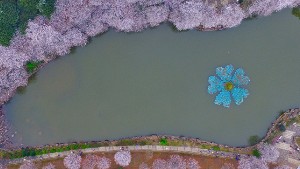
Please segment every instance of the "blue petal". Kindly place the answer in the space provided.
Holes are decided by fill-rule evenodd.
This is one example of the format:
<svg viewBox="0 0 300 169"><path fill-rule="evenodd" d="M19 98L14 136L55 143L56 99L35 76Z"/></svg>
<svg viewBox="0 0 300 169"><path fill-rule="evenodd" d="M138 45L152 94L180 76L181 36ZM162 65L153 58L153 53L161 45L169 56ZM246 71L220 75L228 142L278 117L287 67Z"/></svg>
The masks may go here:
<svg viewBox="0 0 300 169"><path fill-rule="evenodd" d="M238 86L243 85L245 85L249 84L250 80L248 76L245 76L245 73L243 69L242 68L238 68L235 72L232 78L232 82L236 85Z"/></svg>
<svg viewBox="0 0 300 169"><path fill-rule="evenodd" d="M225 68L221 67L216 68L216 74L222 79L220 80L226 81L230 81L232 77L232 73L234 69L235 68L231 65L227 65Z"/></svg>
<svg viewBox="0 0 300 169"><path fill-rule="evenodd" d="M224 89L223 83L218 77L214 76L210 76L208 80L208 81L210 85L208 87L208 92L209 94L213 94Z"/></svg>
<svg viewBox="0 0 300 169"><path fill-rule="evenodd" d="M230 92L225 90L222 91L217 95L214 103L218 105L222 105L223 103L223 106L229 108L231 101Z"/></svg>
<svg viewBox="0 0 300 169"><path fill-rule="evenodd" d="M244 98L248 98L247 97L249 94L248 90L246 89L236 87L236 89L235 87L232 91L232 96L236 104L239 105L242 103Z"/></svg>

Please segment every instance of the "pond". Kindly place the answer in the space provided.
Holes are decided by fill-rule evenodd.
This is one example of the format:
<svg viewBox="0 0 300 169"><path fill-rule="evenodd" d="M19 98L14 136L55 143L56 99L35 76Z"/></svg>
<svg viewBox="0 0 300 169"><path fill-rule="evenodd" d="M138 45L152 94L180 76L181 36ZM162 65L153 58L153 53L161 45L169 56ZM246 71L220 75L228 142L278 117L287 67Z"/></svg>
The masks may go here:
<svg viewBox="0 0 300 169"><path fill-rule="evenodd" d="M92 38L91 43L84 47L75 49L72 54L61 57L47 65L37 73L35 77L22 93L18 93L5 107L9 121L17 132L14 142L26 145L39 145L63 142L115 139L126 137L155 134L182 135L234 146L247 145L248 138L252 135L264 136L267 129L280 111L295 107L300 107L300 59L299 55L300 23L299 19L291 15L292 10L288 9L268 17L245 21L239 27L223 31L211 32L200 32L196 31L176 32L168 25L164 24L154 29L148 29L140 33L118 33L112 30L98 37ZM228 108L214 104L215 95L207 94L208 77L215 74L215 67L231 64L236 68L242 67L251 80L247 88L250 94L240 106L232 105Z"/></svg>

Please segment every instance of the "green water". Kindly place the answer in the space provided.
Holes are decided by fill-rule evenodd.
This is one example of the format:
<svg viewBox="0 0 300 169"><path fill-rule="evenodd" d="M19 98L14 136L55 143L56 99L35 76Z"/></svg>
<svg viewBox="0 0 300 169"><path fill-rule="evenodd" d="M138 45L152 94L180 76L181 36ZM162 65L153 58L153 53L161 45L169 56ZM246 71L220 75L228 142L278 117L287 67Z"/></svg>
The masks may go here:
<svg viewBox="0 0 300 169"><path fill-rule="evenodd" d="M239 27L224 31L212 32L203 32L191 31L179 33L173 31L166 23L154 29L149 29L140 33L117 33L112 30L99 37L93 38L90 44L82 48L78 48L71 54L60 58L50 63L37 73L36 78L26 88L24 92L16 95L5 108L9 120L17 132L14 142L29 145L40 145L60 142L116 139L125 137L154 134L184 135L235 146L246 145L249 136L256 135L263 136L272 122L281 110L300 106L300 48L299 44L300 34L300 23L299 19L291 15L291 10L285 10L268 17L243 22ZM242 67L251 80L247 88L250 94L248 98L239 106L232 105L229 109L214 104L214 96L207 93L208 77L215 74L215 67L231 64L236 67Z"/></svg>

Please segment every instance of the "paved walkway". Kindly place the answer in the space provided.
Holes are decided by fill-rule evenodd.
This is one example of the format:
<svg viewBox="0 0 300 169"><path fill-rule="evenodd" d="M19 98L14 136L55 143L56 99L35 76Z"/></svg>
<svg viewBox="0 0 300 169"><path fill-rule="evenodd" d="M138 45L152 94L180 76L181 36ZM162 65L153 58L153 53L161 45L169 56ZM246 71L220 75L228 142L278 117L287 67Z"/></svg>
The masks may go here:
<svg viewBox="0 0 300 169"><path fill-rule="evenodd" d="M300 161L298 160L296 160L292 158L288 158L288 162L296 166L300 166Z"/></svg>
<svg viewBox="0 0 300 169"><path fill-rule="evenodd" d="M283 132L282 136L283 136L275 145L276 148L278 148L281 158L280 156L281 161L289 165L295 166L296 167L300 165L300 153L293 145L293 137L296 136L300 136L300 125L298 124L294 124L290 126L289 126L285 132Z"/></svg>
<svg viewBox="0 0 300 169"><path fill-rule="evenodd" d="M118 151L122 149L124 149L132 151L144 151L165 152L184 153L210 156L216 156L226 158L230 158L234 159L235 158L237 154L229 152L226 152L216 151L204 149L192 147L187 147L181 146L183 147L173 146L160 146L150 145L142 146L136 145L138 146L113 146L107 147L89 148L81 150L77 150L80 152L85 153L107 152L113 152ZM10 160L9 162L10 164L21 163L26 160L34 160L32 161L43 159L50 159L54 158L67 156L69 154L73 152L71 151L66 151L64 152L60 152L47 154L39 156L32 157L28 157L19 159ZM245 157L248 155L242 155L241 153L240 157Z"/></svg>
<svg viewBox="0 0 300 169"><path fill-rule="evenodd" d="M292 151L292 147L291 149L290 144L279 142L281 143L276 143L275 146L276 148L281 149L288 151Z"/></svg>
<svg viewBox="0 0 300 169"><path fill-rule="evenodd" d="M291 139L292 137L295 133L294 131L286 130L286 131L282 133L282 136L288 139Z"/></svg>

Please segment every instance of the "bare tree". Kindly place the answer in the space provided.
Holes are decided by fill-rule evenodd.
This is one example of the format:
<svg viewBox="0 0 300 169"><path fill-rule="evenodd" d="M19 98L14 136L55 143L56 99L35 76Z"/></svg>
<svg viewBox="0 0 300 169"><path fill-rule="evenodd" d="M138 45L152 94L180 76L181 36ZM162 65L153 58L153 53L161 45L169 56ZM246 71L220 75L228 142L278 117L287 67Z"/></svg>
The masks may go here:
<svg viewBox="0 0 300 169"><path fill-rule="evenodd" d="M26 162L19 167L19 169L37 169L36 165L31 161L28 161Z"/></svg>
<svg viewBox="0 0 300 169"><path fill-rule="evenodd" d="M83 158L82 165L82 169L94 169L98 162L99 157L95 155L88 154L88 156L87 154L84 160Z"/></svg>
<svg viewBox="0 0 300 169"><path fill-rule="evenodd" d="M147 164L143 162L143 164L142 162L139 166L139 169L150 169L150 168Z"/></svg>
<svg viewBox="0 0 300 169"><path fill-rule="evenodd" d="M223 169L235 169L235 168L232 164L228 163L226 163L220 168Z"/></svg>
<svg viewBox="0 0 300 169"><path fill-rule="evenodd" d="M109 169L111 165L111 163L110 159L109 159L105 157L100 157L98 160L97 164L97 168L100 169Z"/></svg>
<svg viewBox="0 0 300 169"><path fill-rule="evenodd" d="M43 167L42 169L55 169L55 165L54 165L51 163L49 163L49 164Z"/></svg>

